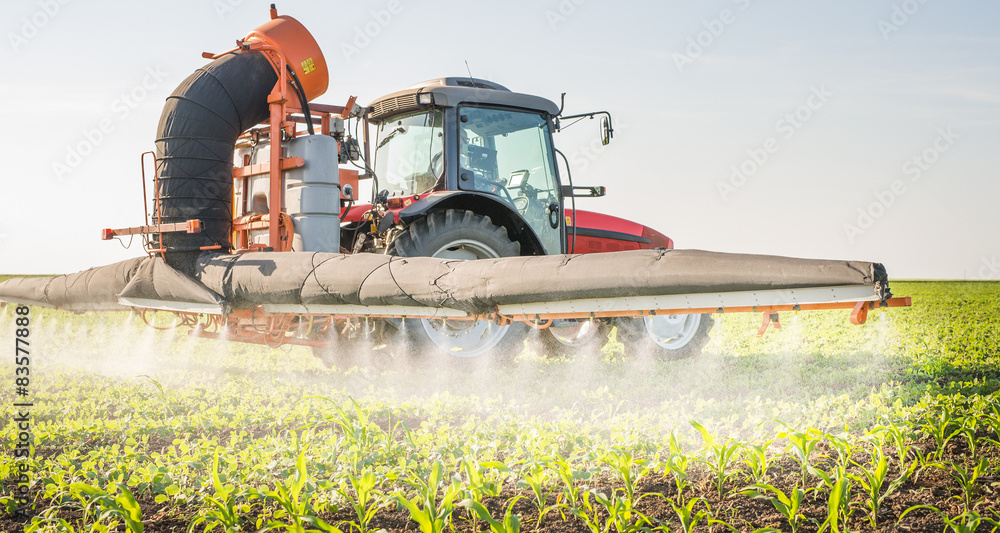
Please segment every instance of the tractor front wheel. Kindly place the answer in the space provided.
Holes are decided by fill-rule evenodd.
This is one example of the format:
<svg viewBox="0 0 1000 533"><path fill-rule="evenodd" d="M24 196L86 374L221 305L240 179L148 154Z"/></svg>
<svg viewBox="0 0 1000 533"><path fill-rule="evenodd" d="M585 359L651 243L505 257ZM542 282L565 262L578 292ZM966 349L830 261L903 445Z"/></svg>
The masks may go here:
<svg viewBox="0 0 1000 533"><path fill-rule="evenodd" d="M525 324L518 322L502 326L488 320L424 319L409 319L400 325L413 356L429 356L449 362L467 365L476 365L488 362L508 363L522 351L529 327ZM466 260L516 256L520 254L520 244L510 239L505 228L493 224L490 218L469 211L449 209L432 213L410 225L407 230L394 241L390 249L391 254L408 257L424 256Z"/></svg>

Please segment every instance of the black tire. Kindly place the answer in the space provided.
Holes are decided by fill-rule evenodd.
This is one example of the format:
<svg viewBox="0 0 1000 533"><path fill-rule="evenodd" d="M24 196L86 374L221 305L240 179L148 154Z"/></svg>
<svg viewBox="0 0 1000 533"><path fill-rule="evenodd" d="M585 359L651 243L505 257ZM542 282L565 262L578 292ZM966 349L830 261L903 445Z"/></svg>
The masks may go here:
<svg viewBox="0 0 1000 533"><path fill-rule="evenodd" d="M483 320L472 323L460 321L408 319L400 330L406 338L409 352L415 359L427 359L456 364L476 366L490 362L504 364L510 363L523 349L529 326L518 321L507 326L499 326ZM450 209L431 213L426 217L413 223L390 246L389 254L410 257L446 257L458 259L477 259L520 255L520 244L509 238L506 228L494 225L489 217L476 214L470 211Z"/></svg>
<svg viewBox="0 0 1000 533"><path fill-rule="evenodd" d="M702 315L688 315L664 316L659 320L683 320L682 332L673 337L656 335L655 321L650 326L650 318L623 318L616 320L617 332L617 339L624 344L626 354L632 357L653 357L665 360L677 360L695 357L700 355L704 346L709 340L709 333L715 323L710 313ZM658 318L652 317L653 322Z"/></svg>
<svg viewBox="0 0 1000 533"><path fill-rule="evenodd" d="M557 358L562 356L577 357L599 357L601 350L607 342L611 327L609 323L603 320L581 321L577 327L569 326L559 327L553 325L539 332L538 340L539 356L547 358ZM582 333L579 328L585 328Z"/></svg>

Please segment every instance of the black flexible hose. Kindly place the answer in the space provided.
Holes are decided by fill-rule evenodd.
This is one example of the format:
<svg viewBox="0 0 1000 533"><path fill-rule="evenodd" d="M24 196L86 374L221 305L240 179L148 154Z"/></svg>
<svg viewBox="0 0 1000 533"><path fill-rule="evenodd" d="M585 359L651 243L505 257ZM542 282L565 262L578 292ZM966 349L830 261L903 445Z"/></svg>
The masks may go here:
<svg viewBox="0 0 1000 533"><path fill-rule="evenodd" d="M263 52L251 51L226 55L199 69L182 82L166 101L157 130L156 148L158 205L154 217L159 224L182 223L194 219L203 221L202 233L164 233L158 245L167 249L166 260L174 267L185 271L191 268L202 247L220 247L222 252L230 250L233 192L233 151L237 138L245 131L269 117L267 97L277 81L277 73Z"/></svg>
<svg viewBox="0 0 1000 533"><path fill-rule="evenodd" d="M577 230L576 217L577 215L575 205L575 197L571 194L570 198L571 206L571 210L573 211L572 222L572 248L566 252L570 253L575 253L575 249L577 236ZM571 171L567 158L564 153L557 149L553 150L561 156L566 166L569 185L572 192L573 183Z"/></svg>
<svg viewBox="0 0 1000 533"><path fill-rule="evenodd" d="M300 102L305 119L308 132L311 135L315 135L314 128L308 103L304 90L296 74L290 65L285 64L287 69L294 82L294 86Z"/></svg>

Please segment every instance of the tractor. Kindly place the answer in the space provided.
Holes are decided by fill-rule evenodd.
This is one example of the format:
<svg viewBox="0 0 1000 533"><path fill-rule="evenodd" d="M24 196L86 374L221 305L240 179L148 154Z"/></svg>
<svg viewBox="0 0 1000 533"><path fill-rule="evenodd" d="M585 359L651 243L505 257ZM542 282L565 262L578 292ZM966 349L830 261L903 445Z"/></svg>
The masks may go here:
<svg viewBox="0 0 1000 533"><path fill-rule="evenodd" d="M355 205L356 184L342 184L344 193L340 242L352 253L366 252L459 259L482 259L521 255L575 254L673 247L672 240L654 229L616 217L572 208L576 197L603 197L606 188L574 186L567 158L554 146L553 137L567 121L601 117L601 142L607 146L614 134L611 115L604 111L565 116L562 106L542 97L517 93L491 81L467 77L446 77L421 83L375 100L362 112L363 148L352 138L341 138L342 159L368 161L360 178L372 180L373 202ZM601 348L612 326L617 326L619 339L630 345L646 346L672 359L699 354L712 326L711 314L687 314L615 319L553 319L541 333L542 350L552 355ZM419 319L404 329L400 320L386 319L381 326L405 337L402 345L419 352L434 351L461 358L479 358L490 352L492 358L509 359L521 351L530 326L523 322L501 325L489 320ZM331 348L319 347L315 350L322 354ZM561 172L558 158L565 162Z"/></svg>

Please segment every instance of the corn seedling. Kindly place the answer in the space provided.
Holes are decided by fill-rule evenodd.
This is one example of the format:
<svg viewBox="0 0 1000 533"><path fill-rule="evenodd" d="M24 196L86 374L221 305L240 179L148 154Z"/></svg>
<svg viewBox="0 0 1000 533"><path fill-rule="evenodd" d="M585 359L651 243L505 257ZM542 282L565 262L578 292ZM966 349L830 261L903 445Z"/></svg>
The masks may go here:
<svg viewBox="0 0 1000 533"><path fill-rule="evenodd" d="M462 501L457 505L467 508L482 520L489 524L491 533L520 533L520 516L513 514L513 508L517 501L524 497L519 495L512 498L508 501L502 521L496 519L491 516L487 508L480 502L469 499Z"/></svg>
<svg viewBox="0 0 1000 533"><path fill-rule="evenodd" d="M771 502L775 508L787 521L793 533L797 531L808 519L801 513L801 504L808 493L817 489L813 488L807 489L796 487L788 494L771 485L765 484L756 484L743 488L740 493L751 497L765 499Z"/></svg>
<svg viewBox="0 0 1000 533"><path fill-rule="evenodd" d="M725 486L729 479L731 471L730 466L743 452L743 445L736 441L729 439L720 444L716 443L714 438L709 431L697 422L692 420L691 425L701 434L708 457L700 461L707 465L715 476L714 482L720 500L724 497Z"/></svg>
<svg viewBox="0 0 1000 533"><path fill-rule="evenodd" d="M944 531L946 532L950 529L954 533L975 533L981 525L985 524L994 526L991 531L995 531L1000 527L1000 523L996 520L983 516L973 511L968 510L955 517L949 517L948 514L933 506L929 505L918 505L906 509L900 516L900 523L906 515L912 511L919 509L926 509L932 511L940 517L945 525Z"/></svg>
<svg viewBox="0 0 1000 533"><path fill-rule="evenodd" d="M521 480L517 485L523 488L530 489L534 497L533 501L538 511L539 515L536 524L536 529L541 525L546 514L557 507L557 505L549 506L548 499L555 488L547 487L550 475L550 471L545 468L543 464L537 463L533 463L526 466L521 475Z"/></svg>
<svg viewBox="0 0 1000 533"><path fill-rule="evenodd" d="M282 510L274 516L278 518L286 517L290 520L289 524L273 520L267 523L261 531L281 529L291 533L305 533L309 531L322 531L332 533L338 533L339 530L315 517L312 503L312 496L304 492L308 477L305 459L305 448L297 456L294 473L287 479L283 485L275 485L272 490L259 491L252 494L262 499L276 503ZM320 529L314 530L306 530L306 523Z"/></svg>
<svg viewBox="0 0 1000 533"><path fill-rule="evenodd" d="M93 511L96 522L113 521L108 527L113 529L117 524L117 519L121 519L129 533L143 533L142 513L139 505L133 495L125 485L116 482L115 486L118 490L117 494L112 495L94 486L84 483L74 483L69 486L70 493L84 504L84 521L86 522Z"/></svg>
<svg viewBox="0 0 1000 533"><path fill-rule="evenodd" d="M606 533L602 526L601 515L599 508L594 501L598 496L603 497L593 490L589 490L582 493L579 506L573 506L570 510L574 516L582 522L591 533Z"/></svg>
<svg viewBox="0 0 1000 533"><path fill-rule="evenodd" d="M690 478L687 472L689 467L690 459L681 449L675 434L672 430L670 438L670 452L666 459L666 469L665 476L667 472L673 477L677 491L677 503L681 504L683 490L690 485Z"/></svg>
<svg viewBox="0 0 1000 533"><path fill-rule="evenodd" d="M219 448L216 448L213 460L213 482L214 494L205 498L210 505L210 509L204 511L188 525L188 533L192 532L199 526L204 525L203 531L206 533L213 530L217 527L221 527L224 533L234 533L240 531L242 524L241 513L248 513L252 507L248 503L239 504L239 500L244 499L250 496L250 492L246 490L236 492L234 486L225 484L219 473Z"/></svg>
<svg viewBox="0 0 1000 533"><path fill-rule="evenodd" d="M618 474L624 486L627 496L630 500L634 499L635 489L635 484L640 478L648 473L650 469L648 460L638 460L630 453L617 449L613 449L601 458L601 462L607 465Z"/></svg>
<svg viewBox="0 0 1000 533"><path fill-rule="evenodd" d="M350 522L351 528L359 533L369 533L368 525L372 519L381 507L381 496L376 490L378 482L375 473L371 471L361 473L348 473L347 480L341 482L337 492L343 499L349 502L358 520Z"/></svg>
<svg viewBox="0 0 1000 533"><path fill-rule="evenodd" d="M852 513L850 509L851 491L851 482L843 470L838 468L834 476L829 476L818 470L813 470L814 473L823 473L822 479L829 487L827 511L827 517L818 530L822 533L828 529L835 533L840 533L840 522L846 523Z"/></svg>
<svg viewBox="0 0 1000 533"><path fill-rule="evenodd" d="M885 424L875 427L868 434L879 439L879 444L883 445L887 443L893 446L897 457L897 465L902 469L903 465L907 463L907 459L912 448L910 444L912 437L909 425L905 425L901 426L891 421Z"/></svg>
<svg viewBox="0 0 1000 533"><path fill-rule="evenodd" d="M770 459L767 454L767 451L773 441L773 439L760 443L744 443L744 452L742 461L749 469L749 475L748 479L755 484L760 484L765 482L767 477L767 471L770 464Z"/></svg>
<svg viewBox="0 0 1000 533"><path fill-rule="evenodd" d="M970 511L974 510L977 504L976 500L979 494L980 489L979 485L980 479L988 470L988 464L986 459L981 459L977 465L971 469L967 469L961 464L949 462L933 465L945 469L958 484L962 490L961 495L953 497L962 502L966 511Z"/></svg>
<svg viewBox="0 0 1000 533"><path fill-rule="evenodd" d="M916 461L901 472L899 476L890 482L883 492L882 490L887 478L888 466L887 460L881 449L877 446L872 449L870 462L864 465L853 461L851 462L860 470L860 475L854 474L846 474L850 479L856 482L863 490L863 503L869 512L867 518L873 529L877 530L878 515L883 502L908 480L916 466Z"/></svg>
<svg viewBox="0 0 1000 533"><path fill-rule="evenodd" d="M562 495L564 499L571 508L578 506L580 495L580 490L576 483L581 480L589 479L591 473L584 471L576 470L570 461L562 457L558 457L549 462L549 466L556 474L562 483L563 489Z"/></svg>
<svg viewBox="0 0 1000 533"><path fill-rule="evenodd" d="M940 414L932 419L921 425L922 431L933 438L936 444L936 448L932 455L932 458L939 461L943 456L947 443L954 437L960 433L963 426L955 421L951 409L947 406L941 406Z"/></svg>
<svg viewBox="0 0 1000 533"><path fill-rule="evenodd" d="M846 469L852 463L853 455L857 451L858 447L851 442L848 437L827 433L825 437L827 441L837 454L836 461L836 466Z"/></svg>
<svg viewBox="0 0 1000 533"><path fill-rule="evenodd" d="M706 502L705 504L702 498L697 497L691 499L683 506L675 504L671 502L673 508L681 526L681 530L685 533L692 533L702 520L712 520L711 510ZM698 503L704 503L705 510L694 511Z"/></svg>
<svg viewBox="0 0 1000 533"><path fill-rule="evenodd" d="M647 530L652 524L649 518L634 508L645 496L652 496L647 494L634 499L628 496L623 489L613 490L610 497L605 498L600 494L595 498L604 508L608 516L604 527L605 531L613 531L617 533L632 533Z"/></svg>
<svg viewBox="0 0 1000 533"><path fill-rule="evenodd" d="M792 451L793 457L800 465L801 469L801 477L803 486L807 483L811 456L815 448L821 441L823 434L820 432L810 427L805 431L794 431L786 424L780 421L775 421L785 426L786 431L778 434L776 438L783 438L788 440L788 447Z"/></svg>
<svg viewBox="0 0 1000 533"><path fill-rule="evenodd" d="M456 500L460 492L460 488L453 484L447 488L444 495L439 498L439 489L443 476L443 464L438 460L431 469L429 476L426 480L418 480L419 492L417 496L411 500L400 494L396 494L392 497L399 505L407 510L410 516L419 526L423 533L441 533L447 524L454 509Z"/></svg>

